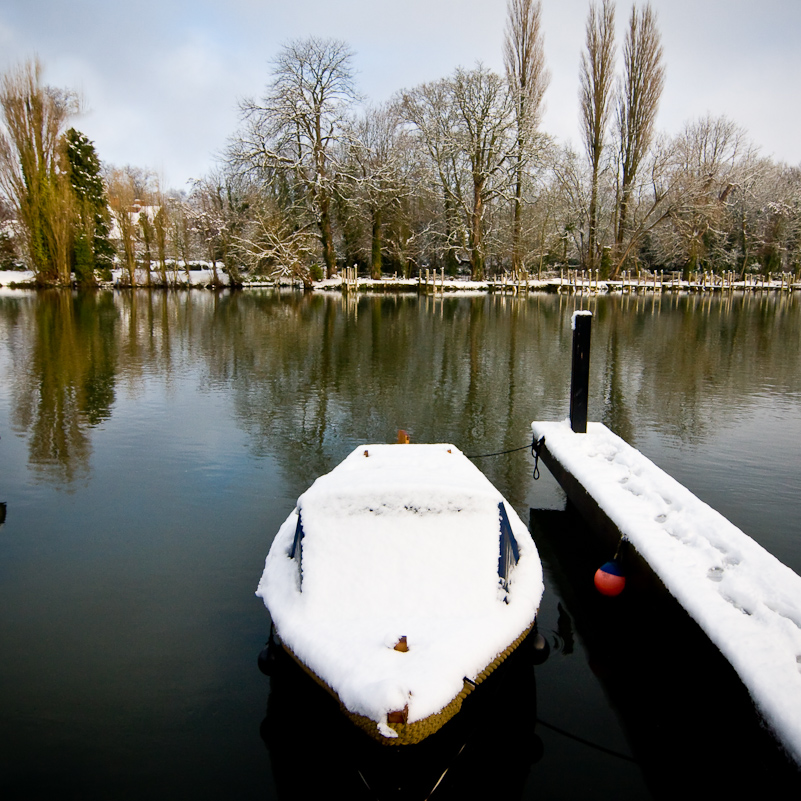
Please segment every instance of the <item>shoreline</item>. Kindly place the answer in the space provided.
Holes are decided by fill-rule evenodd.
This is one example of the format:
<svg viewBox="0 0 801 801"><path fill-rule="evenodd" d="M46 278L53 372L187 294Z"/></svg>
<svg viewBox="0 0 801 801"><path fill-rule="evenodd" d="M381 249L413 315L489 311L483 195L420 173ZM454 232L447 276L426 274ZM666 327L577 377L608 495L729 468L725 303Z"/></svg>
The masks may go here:
<svg viewBox="0 0 801 801"><path fill-rule="evenodd" d="M121 290L140 289L175 290L203 289L214 291L236 289L288 289L317 292L366 293L408 293L432 295L455 294L525 294L536 292L595 295L613 293L662 292L801 291L801 281L786 275L779 278L752 276L740 281L707 273L688 280L653 275L648 277L628 276L613 280L590 278L580 273L517 281L509 277L473 281L468 279L420 278L407 279L390 277L380 279L340 277L315 282L308 289L298 282L282 280L255 280L229 287L226 274L218 273L216 284L212 270L192 270L188 281L185 272L172 283L141 283L133 287L120 283L121 271L113 271L116 277L110 282L98 282L94 287L79 287L74 284L68 285L36 286L32 271L0 271L0 289L5 291L64 289L78 290L83 289Z"/></svg>

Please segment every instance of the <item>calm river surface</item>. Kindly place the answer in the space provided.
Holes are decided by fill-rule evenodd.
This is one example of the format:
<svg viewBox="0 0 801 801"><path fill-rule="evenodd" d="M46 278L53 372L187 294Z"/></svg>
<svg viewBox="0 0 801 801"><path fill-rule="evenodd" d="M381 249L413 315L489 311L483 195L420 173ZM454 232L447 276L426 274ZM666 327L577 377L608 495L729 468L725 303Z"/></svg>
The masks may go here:
<svg viewBox="0 0 801 801"><path fill-rule="evenodd" d="M255 665L270 628L266 610L254 593L272 537L306 488L360 443L394 441L401 427L417 442L450 441L470 455L526 446L532 420L567 416L572 312L581 307L594 311L589 416L605 423L801 574L799 447L801 440L801 298L796 294L573 297L552 295L421 298L414 296L343 297L253 290L235 293L0 293L0 500L7 504L0 548L0 796L14 799L265 798L424 798L444 772L433 798L482 798L487 787L496 798L674 798L690 785L723 795L751 786L775 798L795 780L716 657L676 610L646 611L622 598L617 606L586 591L595 567L610 556L581 545L586 532L564 509L564 496L547 472L535 483L527 451L476 461L526 521L530 518L547 573L540 622L551 651L544 665L518 664L492 700L447 741L412 756L365 747L317 690L283 662L266 678ZM413 774L427 790L410 791Z"/></svg>

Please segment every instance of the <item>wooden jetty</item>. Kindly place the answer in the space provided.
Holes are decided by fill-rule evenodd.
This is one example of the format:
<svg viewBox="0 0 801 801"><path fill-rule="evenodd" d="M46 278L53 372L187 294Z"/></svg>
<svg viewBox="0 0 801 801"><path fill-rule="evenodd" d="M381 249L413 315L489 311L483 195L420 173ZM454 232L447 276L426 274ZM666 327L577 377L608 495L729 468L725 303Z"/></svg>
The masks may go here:
<svg viewBox="0 0 801 801"><path fill-rule="evenodd" d="M571 502L592 527L615 544L625 540L633 559L644 564L690 615L736 670L763 718L791 758L801 767L801 578L734 525L600 423L586 423L586 370L588 366L590 315L574 316L574 358L570 421L531 423L541 459L564 489Z"/></svg>

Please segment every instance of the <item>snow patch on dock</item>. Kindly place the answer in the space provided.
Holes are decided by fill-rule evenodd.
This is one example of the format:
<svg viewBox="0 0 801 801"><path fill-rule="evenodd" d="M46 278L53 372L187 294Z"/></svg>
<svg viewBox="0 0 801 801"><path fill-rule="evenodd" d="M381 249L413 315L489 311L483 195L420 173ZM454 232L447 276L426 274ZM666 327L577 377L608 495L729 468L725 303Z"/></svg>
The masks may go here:
<svg viewBox="0 0 801 801"><path fill-rule="evenodd" d="M577 480L648 563L670 591L732 664L750 693L761 714L797 763L801 764L801 578L707 504L600 423L589 423L586 434L575 434L568 422L532 422L535 438L544 437L548 451Z"/></svg>

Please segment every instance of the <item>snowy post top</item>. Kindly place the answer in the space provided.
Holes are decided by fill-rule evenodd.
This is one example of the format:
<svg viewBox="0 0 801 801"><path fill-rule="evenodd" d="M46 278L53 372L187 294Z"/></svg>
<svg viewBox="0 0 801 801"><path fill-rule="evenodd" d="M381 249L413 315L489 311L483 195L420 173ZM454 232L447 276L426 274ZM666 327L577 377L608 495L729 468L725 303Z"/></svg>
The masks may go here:
<svg viewBox="0 0 801 801"><path fill-rule="evenodd" d="M504 506L521 555L504 590L498 575L500 531L499 506L505 500L480 471L453 445L361 445L332 472L317 479L281 528L270 550L257 594L265 600L280 638L314 674L326 681L349 711L373 719L385 737L396 736L387 723L387 713L407 707L409 724L438 712L462 691L464 678L474 678L532 624L543 592L541 564L527 528L509 505ZM301 567L289 556L300 513L303 531ZM401 653L392 647L405 635L409 652Z"/></svg>
<svg viewBox="0 0 801 801"><path fill-rule="evenodd" d="M583 316L592 317L593 315L591 311L587 310L580 311L576 311L572 314L571 319L571 330L576 331L576 323L577 317Z"/></svg>
<svg viewBox="0 0 801 801"><path fill-rule="evenodd" d="M545 437L545 445L554 458L577 480L648 563L670 591L733 665L763 716L795 761L801 764L801 578L708 505L601 424L589 423L586 434L576 435L568 423L532 422L535 438Z"/></svg>

